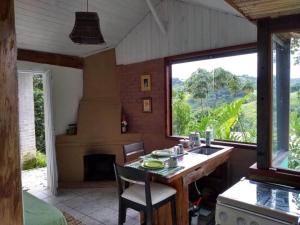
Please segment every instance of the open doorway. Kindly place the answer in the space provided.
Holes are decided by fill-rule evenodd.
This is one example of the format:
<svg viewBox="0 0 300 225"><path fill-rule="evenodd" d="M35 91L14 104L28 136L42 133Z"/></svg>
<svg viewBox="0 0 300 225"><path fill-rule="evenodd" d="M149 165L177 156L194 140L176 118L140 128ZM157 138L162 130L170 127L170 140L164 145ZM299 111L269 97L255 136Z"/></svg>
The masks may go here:
<svg viewBox="0 0 300 225"><path fill-rule="evenodd" d="M22 183L23 189L32 192L41 192L50 191L55 194L56 192L57 181L56 162L52 114L51 81L50 72L30 72L18 71L19 122L21 162L22 166Z"/></svg>
<svg viewBox="0 0 300 225"><path fill-rule="evenodd" d="M36 74L31 72L19 72L18 76L19 118L20 146L22 170L22 181L23 189L35 191L42 190L47 188L47 169L45 140L44 111L44 99L43 78L43 74L39 73Z"/></svg>

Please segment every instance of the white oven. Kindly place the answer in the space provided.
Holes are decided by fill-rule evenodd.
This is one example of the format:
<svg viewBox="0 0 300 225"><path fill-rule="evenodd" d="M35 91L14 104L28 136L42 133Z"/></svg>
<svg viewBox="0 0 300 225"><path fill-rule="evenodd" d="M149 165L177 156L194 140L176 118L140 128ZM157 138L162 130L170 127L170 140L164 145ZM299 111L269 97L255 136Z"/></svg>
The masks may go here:
<svg viewBox="0 0 300 225"><path fill-rule="evenodd" d="M243 179L223 193L218 196L216 210L216 225L299 225L300 209L300 191L295 189L277 185L250 181L246 179Z"/></svg>

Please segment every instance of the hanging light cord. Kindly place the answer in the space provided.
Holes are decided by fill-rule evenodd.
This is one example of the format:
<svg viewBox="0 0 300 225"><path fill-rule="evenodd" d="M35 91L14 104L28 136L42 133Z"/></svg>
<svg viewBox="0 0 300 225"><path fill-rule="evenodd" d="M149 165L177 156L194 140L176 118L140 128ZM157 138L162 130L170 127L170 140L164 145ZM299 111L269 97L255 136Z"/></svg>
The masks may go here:
<svg viewBox="0 0 300 225"><path fill-rule="evenodd" d="M88 0L87 1L87 13L88 11Z"/></svg>

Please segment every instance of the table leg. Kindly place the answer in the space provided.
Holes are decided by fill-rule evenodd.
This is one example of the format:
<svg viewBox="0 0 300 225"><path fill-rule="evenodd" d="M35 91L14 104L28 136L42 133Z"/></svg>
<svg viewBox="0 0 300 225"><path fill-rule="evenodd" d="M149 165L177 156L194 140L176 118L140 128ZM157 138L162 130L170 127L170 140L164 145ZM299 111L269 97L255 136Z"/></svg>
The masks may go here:
<svg viewBox="0 0 300 225"><path fill-rule="evenodd" d="M177 225L181 225L185 224L188 225L189 223L189 211L188 213L189 207L189 191L188 186L186 183L185 185L182 178L176 180L172 183L170 184L177 190L176 197L176 207L177 221Z"/></svg>

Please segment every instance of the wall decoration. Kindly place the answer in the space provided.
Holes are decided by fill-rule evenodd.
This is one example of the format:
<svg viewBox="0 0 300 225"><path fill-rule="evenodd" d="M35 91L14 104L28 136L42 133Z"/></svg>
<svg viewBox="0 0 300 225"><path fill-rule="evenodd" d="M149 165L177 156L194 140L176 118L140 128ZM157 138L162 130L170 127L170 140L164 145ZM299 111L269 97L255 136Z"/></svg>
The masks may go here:
<svg viewBox="0 0 300 225"><path fill-rule="evenodd" d="M152 111L152 98L150 97L145 97L147 98L143 98L142 102L143 112L146 113L151 113Z"/></svg>
<svg viewBox="0 0 300 225"><path fill-rule="evenodd" d="M151 76L149 75L142 75L141 78L141 91L151 91Z"/></svg>

